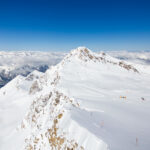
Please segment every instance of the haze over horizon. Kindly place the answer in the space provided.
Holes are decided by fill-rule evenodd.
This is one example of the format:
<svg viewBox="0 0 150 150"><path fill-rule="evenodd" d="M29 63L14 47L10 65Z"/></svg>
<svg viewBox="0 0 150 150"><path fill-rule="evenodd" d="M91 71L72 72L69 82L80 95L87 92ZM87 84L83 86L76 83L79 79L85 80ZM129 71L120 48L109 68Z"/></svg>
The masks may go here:
<svg viewBox="0 0 150 150"><path fill-rule="evenodd" d="M67 51L71 49L75 48L79 46L85 46L95 51L100 50L133 50L150 50L150 11L149 7L150 5L150 1L146 0L139 0L134 1L125 0L127 1L111 0L86 0L78 1L80 0L72 1L66 0L62 1L58 0L57 1L45 0L24 0L20 1L16 0L10 1L11 0L0 1L0 50L24 50L57 51Z"/></svg>

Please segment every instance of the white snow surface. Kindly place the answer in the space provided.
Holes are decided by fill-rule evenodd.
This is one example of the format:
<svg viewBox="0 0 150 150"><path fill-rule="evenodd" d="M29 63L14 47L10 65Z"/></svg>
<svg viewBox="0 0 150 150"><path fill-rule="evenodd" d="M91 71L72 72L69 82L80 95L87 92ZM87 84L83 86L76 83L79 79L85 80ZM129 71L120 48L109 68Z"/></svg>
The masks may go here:
<svg viewBox="0 0 150 150"><path fill-rule="evenodd" d="M4 86L5 84L14 78L18 75L22 75L25 76L32 72L32 71L37 70L44 72L48 69L49 66L54 65L55 65L61 61L66 54L62 52L49 52L31 51L0 51L0 87Z"/></svg>
<svg viewBox="0 0 150 150"><path fill-rule="evenodd" d="M33 51L0 51L0 88L2 87L18 75L22 75L25 76L32 72L34 70L45 72L48 68L50 66L58 64L67 54L68 53L60 52L51 52ZM126 51L106 51L106 53L113 57L127 61L131 63L140 64L147 68L148 69L150 69L149 67L150 65L150 51L142 51L140 52L136 51L132 52Z"/></svg>
<svg viewBox="0 0 150 150"><path fill-rule="evenodd" d="M97 54L84 47L80 47L71 51L60 63L47 70L46 73L42 73L35 71L30 74L26 77L18 76L11 81L6 85L0 89L0 150L30 150L34 149L49 150L53 149L58 150L84 150L150 150L150 91L150 70L139 64L124 62L120 60L103 53Z"/></svg>

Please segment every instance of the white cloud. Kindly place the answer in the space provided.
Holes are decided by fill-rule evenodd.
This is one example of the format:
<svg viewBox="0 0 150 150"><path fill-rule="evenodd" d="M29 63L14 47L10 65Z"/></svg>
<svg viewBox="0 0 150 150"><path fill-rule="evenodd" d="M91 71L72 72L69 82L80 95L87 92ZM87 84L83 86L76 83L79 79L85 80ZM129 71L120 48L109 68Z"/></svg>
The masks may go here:
<svg viewBox="0 0 150 150"><path fill-rule="evenodd" d="M49 66L54 65L55 65L62 60L62 59L65 55L65 53L57 52L36 52L20 51L10 52L0 51L0 87L7 83L10 80L16 76L20 74L22 75L26 75L34 70L36 70L45 71Z"/></svg>
<svg viewBox="0 0 150 150"><path fill-rule="evenodd" d="M119 59L125 60L130 62L146 65L150 65L150 52L144 52L146 51L142 52L135 52L121 51L107 51L106 53L110 55Z"/></svg>

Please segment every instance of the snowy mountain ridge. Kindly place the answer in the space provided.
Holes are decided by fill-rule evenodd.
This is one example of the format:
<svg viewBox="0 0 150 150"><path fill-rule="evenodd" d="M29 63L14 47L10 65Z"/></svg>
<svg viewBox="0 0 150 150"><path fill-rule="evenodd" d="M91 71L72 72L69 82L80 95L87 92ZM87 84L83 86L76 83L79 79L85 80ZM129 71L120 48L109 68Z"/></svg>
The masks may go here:
<svg viewBox="0 0 150 150"><path fill-rule="evenodd" d="M26 76L33 71L36 70L43 72L45 72L50 66L58 64L67 54L68 53L60 52L54 52L26 51L4 51L0 51L0 88L2 87L18 75L21 75ZM143 67L146 67L149 71L150 57L150 52L137 52L119 51L106 51L107 56L109 55L118 59L129 62L136 68L137 64L143 65ZM101 55L104 52L100 52Z"/></svg>
<svg viewBox="0 0 150 150"><path fill-rule="evenodd" d="M26 77L19 76L8 83L7 85L0 89L0 108L2 124L0 126L3 131L0 135L0 149L4 150L11 149L17 150L24 149L29 150L36 149L49 150L47 149L68 150L82 149L89 150L109 150L124 150L129 149L148 150L149 144L149 140L148 138L150 134L148 130L150 123L148 118L150 113L149 108L150 104L149 97L149 88L148 84L150 80L149 74L140 72L140 67L138 70L133 66L127 63L111 57L104 53L98 54L92 52L88 49L83 47L79 47L68 54L60 63L55 66L53 66L44 73L40 73L35 71ZM134 126L133 122L138 124ZM9 141L9 146L6 142ZM18 111L22 113L17 114Z"/></svg>
<svg viewBox="0 0 150 150"><path fill-rule="evenodd" d="M62 62L66 61L66 59L67 59L71 60L73 56L74 57L75 57L85 62L90 61L97 62L108 63L112 63L114 65L119 65L119 66L124 68L128 70L131 70L138 73L138 70L134 67L132 65L128 64L123 61L121 61L108 55L107 56L104 52L98 53L100 54L94 53L85 47L78 47L77 49L73 50L66 56Z"/></svg>
<svg viewBox="0 0 150 150"><path fill-rule="evenodd" d="M0 51L0 87L4 86L7 83L18 75L21 75L26 76L33 71L36 70L43 72L45 72L51 65L55 65L66 55L65 53L53 52L42 52L22 51L18 51L10 52Z"/></svg>

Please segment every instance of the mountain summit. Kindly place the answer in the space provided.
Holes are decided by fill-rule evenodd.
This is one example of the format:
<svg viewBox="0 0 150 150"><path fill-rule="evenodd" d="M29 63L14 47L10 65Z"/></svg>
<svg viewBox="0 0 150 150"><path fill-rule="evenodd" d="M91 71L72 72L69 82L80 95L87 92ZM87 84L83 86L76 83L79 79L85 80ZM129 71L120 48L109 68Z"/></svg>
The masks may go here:
<svg viewBox="0 0 150 150"><path fill-rule="evenodd" d="M150 124L149 116L150 112L149 105L150 107L149 93L150 89L149 85L150 81L150 75L144 69L136 68L128 63L112 57L104 53L97 54L84 47L80 47L71 51L60 63L55 66L53 66L44 73L42 73L35 71L26 77L19 76L12 80L7 85L0 89L0 117L1 121L0 128L0 149L5 150L35 150L94 150L148 150L150 146L149 136L150 132L149 128Z"/></svg>

